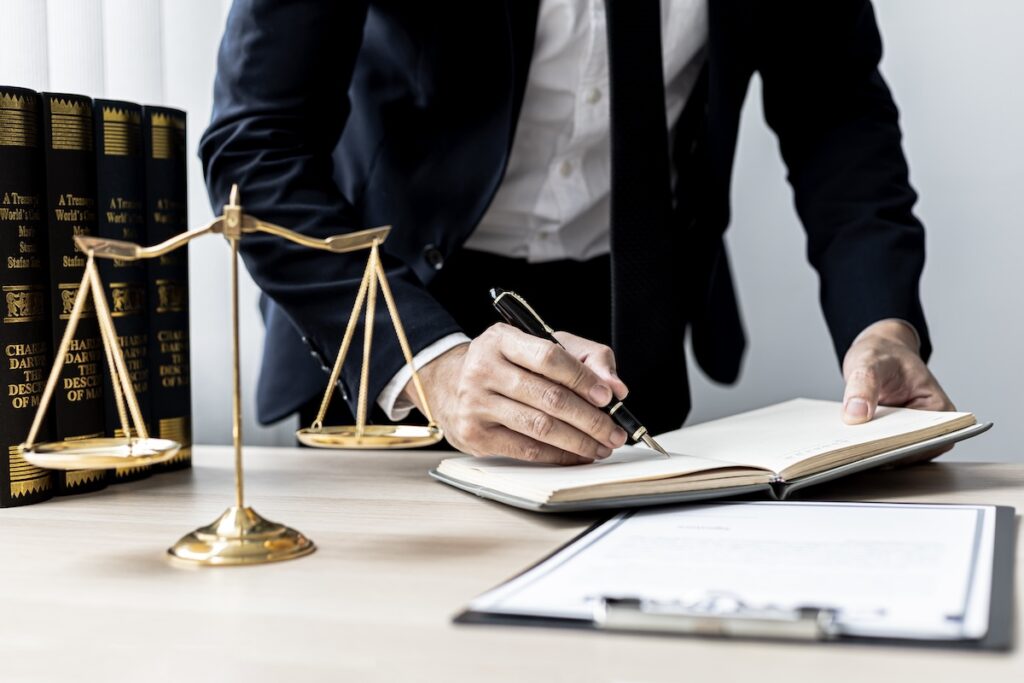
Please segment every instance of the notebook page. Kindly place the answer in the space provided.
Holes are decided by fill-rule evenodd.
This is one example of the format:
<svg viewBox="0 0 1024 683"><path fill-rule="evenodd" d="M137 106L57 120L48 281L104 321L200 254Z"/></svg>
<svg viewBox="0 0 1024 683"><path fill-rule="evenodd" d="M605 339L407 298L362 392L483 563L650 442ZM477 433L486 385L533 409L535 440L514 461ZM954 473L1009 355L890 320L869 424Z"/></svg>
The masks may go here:
<svg viewBox="0 0 1024 683"><path fill-rule="evenodd" d="M543 497L560 490L604 484L664 478L712 471L730 467L730 464L687 455L673 455L667 458L647 448L627 446L615 450L609 458L588 464L569 467L532 463L501 457L466 457L445 459L438 468L440 472L467 482L500 488L505 492Z"/></svg>
<svg viewBox="0 0 1024 683"><path fill-rule="evenodd" d="M873 421L859 425L846 425L841 418L841 404L837 402L807 399L794 400L658 435L657 440L667 450L674 453L683 453L721 461L765 468L778 473L791 466L821 455L941 425L970 417L969 413L925 411L880 406Z"/></svg>

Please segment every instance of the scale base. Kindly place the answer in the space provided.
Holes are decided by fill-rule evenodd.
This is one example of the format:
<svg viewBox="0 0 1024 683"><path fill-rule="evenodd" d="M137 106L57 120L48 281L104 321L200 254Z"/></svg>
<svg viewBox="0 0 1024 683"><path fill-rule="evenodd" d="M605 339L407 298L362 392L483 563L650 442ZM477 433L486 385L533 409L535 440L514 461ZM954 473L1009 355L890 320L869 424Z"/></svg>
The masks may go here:
<svg viewBox="0 0 1024 683"><path fill-rule="evenodd" d="M210 525L195 530L182 538L169 549L168 553L176 560L203 566L228 566L261 564L298 558L313 552L316 547L313 542L295 529L264 519L251 508L232 506Z"/></svg>

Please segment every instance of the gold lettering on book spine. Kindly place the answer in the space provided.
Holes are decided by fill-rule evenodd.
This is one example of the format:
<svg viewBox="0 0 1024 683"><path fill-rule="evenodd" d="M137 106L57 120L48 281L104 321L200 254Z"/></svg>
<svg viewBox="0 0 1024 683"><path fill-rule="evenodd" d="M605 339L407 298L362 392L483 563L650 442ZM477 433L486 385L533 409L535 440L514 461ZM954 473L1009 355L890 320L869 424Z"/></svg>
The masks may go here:
<svg viewBox="0 0 1024 683"><path fill-rule="evenodd" d="M44 316L44 307L45 293L43 287L35 285L9 285L2 287L4 312L3 322L9 324L25 323L42 320Z"/></svg>
<svg viewBox="0 0 1024 683"><path fill-rule="evenodd" d="M39 146L37 120L36 116L37 106L35 98L14 93L6 93L0 92L0 146L29 147L34 148Z"/></svg>
<svg viewBox="0 0 1024 683"><path fill-rule="evenodd" d="M148 333L142 332L135 334L118 335L117 339L125 361L126 373L136 394L143 394L149 391L149 379L148 346L149 337Z"/></svg>
<svg viewBox="0 0 1024 683"><path fill-rule="evenodd" d="M157 112L153 112L150 120L151 140L151 156L155 159L170 159L179 158L184 154L185 140L185 121L183 117Z"/></svg>
<svg viewBox="0 0 1024 683"><path fill-rule="evenodd" d="M138 156L140 152L141 130L141 117L139 112L104 106L102 110L103 132L103 154L109 156Z"/></svg>
<svg viewBox="0 0 1024 683"><path fill-rule="evenodd" d="M73 309L75 299L78 293L79 283L59 283L58 288L60 292L61 306L62 309L58 317L62 320L69 320ZM95 309L93 304L89 299L83 304L82 317L95 317Z"/></svg>
<svg viewBox="0 0 1024 683"><path fill-rule="evenodd" d="M157 279L155 283L157 290L157 301L156 312L163 313L183 312L184 310L187 298L187 287L185 283L173 280L161 279Z"/></svg>
<svg viewBox="0 0 1024 683"><path fill-rule="evenodd" d="M8 446L10 478L10 492L12 499L48 490L52 487L52 481L49 472L41 468L36 467L26 462L21 454L19 446Z"/></svg>
<svg viewBox="0 0 1024 683"><path fill-rule="evenodd" d="M168 418L159 420L159 438L168 439L180 443L181 447L177 454L167 464L171 464L191 459L191 431L189 427L188 419L184 417L178 417L176 418Z"/></svg>
<svg viewBox="0 0 1024 683"><path fill-rule="evenodd" d="M92 482L99 480L106 476L106 470L71 470L59 473L64 476L64 480L66 487L70 489ZM98 438L103 436L102 432L87 434L66 438L65 441L74 441Z"/></svg>
<svg viewBox="0 0 1024 683"><path fill-rule="evenodd" d="M89 103L50 97L50 117L51 145L54 150L92 151L94 146L91 107Z"/></svg>
<svg viewBox="0 0 1024 683"><path fill-rule="evenodd" d="M146 302L146 294L143 286L131 283L110 283L111 315L115 318L126 317L140 314L144 311Z"/></svg>
<svg viewBox="0 0 1024 683"><path fill-rule="evenodd" d="M74 471L68 471L64 472L66 487L73 488L102 479L105 475L105 470L76 470Z"/></svg>

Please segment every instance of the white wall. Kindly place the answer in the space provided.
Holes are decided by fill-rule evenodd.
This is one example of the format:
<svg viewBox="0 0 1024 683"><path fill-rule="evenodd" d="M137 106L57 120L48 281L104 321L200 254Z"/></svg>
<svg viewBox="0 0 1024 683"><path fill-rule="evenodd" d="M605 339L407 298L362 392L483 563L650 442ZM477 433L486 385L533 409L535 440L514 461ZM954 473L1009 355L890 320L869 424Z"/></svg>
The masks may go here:
<svg viewBox="0 0 1024 683"><path fill-rule="evenodd" d="M1016 0L877 0L876 7L886 47L883 69L901 108L912 181L922 196L917 212L927 226L929 255L923 285L924 302L935 345L932 367L957 405L998 424L992 432L946 456L965 459L1024 461L1016 388L1024 383L1024 364L1017 349L1024 332L1019 255L1024 246L1016 199L1024 189L1024 95L1019 85L1024 56L1019 26L1024 25L1024 4ZM695 422L797 395L840 398L842 387L836 359L817 305L817 280L804 258L804 242L774 138L764 124L756 82L743 115L733 195L735 221L728 236L750 343L744 375L737 387L726 389L709 384L694 369ZM209 116L216 49L229 0L3 0L7 21L0 25L0 82L46 89L40 74L67 74L73 65L52 61L67 58L35 46L32 60L11 46L14 33L43 30L39 6L90 5L106 10L129 3L150 32L157 20L161 45L162 103L189 111L189 144L193 152ZM228 442L230 406L227 325L227 263L225 246L210 238L192 245L193 369L196 437L201 442ZM246 439L251 443L292 443L292 423L265 430L253 424L252 396L261 341L254 286L247 279L243 286L243 369L246 394ZM113 54L124 55L111 45L111 14L101 21L106 62L97 91L76 87L62 75L60 87L93 95L152 101L151 95L131 87L132 76L112 77ZM190 220L198 226L211 218L198 160L193 156L190 167Z"/></svg>

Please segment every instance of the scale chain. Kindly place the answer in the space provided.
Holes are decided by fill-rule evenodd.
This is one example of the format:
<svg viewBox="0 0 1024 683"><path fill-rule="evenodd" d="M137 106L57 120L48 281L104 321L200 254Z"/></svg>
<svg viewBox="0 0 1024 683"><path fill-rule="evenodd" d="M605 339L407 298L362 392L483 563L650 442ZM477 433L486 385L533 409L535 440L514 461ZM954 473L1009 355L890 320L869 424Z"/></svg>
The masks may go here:
<svg viewBox="0 0 1024 683"><path fill-rule="evenodd" d="M393 297L381 262L378 258L375 262L377 278L383 295L404 357L411 371L413 384L422 405L424 414L430 426L434 426L435 422L431 411L417 370L415 366L410 346L400 319L397 306Z"/></svg>
<svg viewBox="0 0 1024 683"><path fill-rule="evenodd" d="M122 350L95 263L91 253L85 269L91 281L93 297L101 334L106 339L105 348L111 367L111 383L114 387L116 404L126 437L131 436L124 410L124 402L127 401L127 407L134 424L134 433L140 438L145 439L149 438L148 431L144 421L131 378L125 363Z"/></svg>
<svg viewBox="0 0 1024 683"><path fill-rule="evenodd" d="M362 437L365 430L367 410L367 400L374 320L376 304L376 293L378 284L375 277L368 282L368 292L364 328L364 345L357 406L356 435L357 439ZM378 241L374 240L371 250L367 270L375 274L379 258Z"/></svg>
<svg viewBox="0 0 1024 683"><path fill-rule="evenodd" d="M28 447L33 446L47 409L59 379L71 341L73 337L84 306L89 287L88 272L85 272L76 293L69 319L54 358L54 362L26 440L23 446Z"/></svg>
<svg viewBox="0 0 1024 683"><path fill-rule="evenodd" d="M317 417L312 426L314 430L322 429L324 418L342 369L344 360L347 355L363 305L372 272L368 264L365 270L347 326L330 376L326 390L321 402Z"/></svg>

